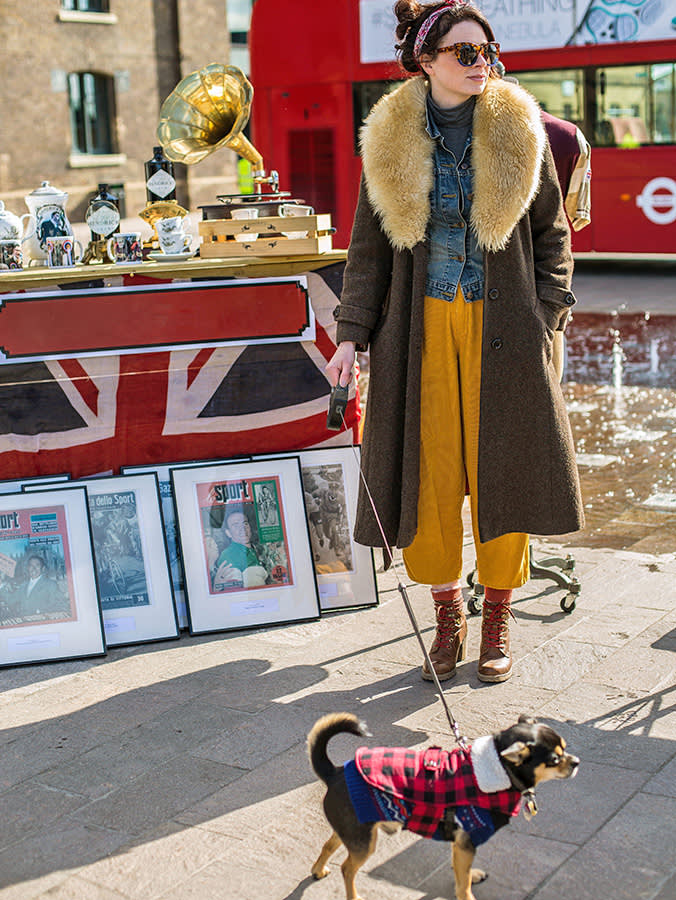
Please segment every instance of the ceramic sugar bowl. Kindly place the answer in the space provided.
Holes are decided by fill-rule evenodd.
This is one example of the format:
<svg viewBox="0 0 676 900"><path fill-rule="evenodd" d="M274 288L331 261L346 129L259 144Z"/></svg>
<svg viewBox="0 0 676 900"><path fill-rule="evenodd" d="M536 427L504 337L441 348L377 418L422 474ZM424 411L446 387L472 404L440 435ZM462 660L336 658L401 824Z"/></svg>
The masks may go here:
<svg viewBox="0 0 676 900"><path fill-rule="evenodd" d="M24 235L24 220L30 220L30 213L25 213L20 217L5 209L5 203L0 199L0 240L13 240L21 242L30 238L32 231Z"/></svg>
<svg viewBox="0 0 676 900"><path fill-rule="evenodd" d="M27 250L32 261L43 261L47 259L46 240L51 237L64 237L73 235L73 231L66 214L66 203L68 194L50 185L48 181L43 181L40 188L36 189L26 196L25 200L30 212L30 219L33 231L27 242Z"/></svg>

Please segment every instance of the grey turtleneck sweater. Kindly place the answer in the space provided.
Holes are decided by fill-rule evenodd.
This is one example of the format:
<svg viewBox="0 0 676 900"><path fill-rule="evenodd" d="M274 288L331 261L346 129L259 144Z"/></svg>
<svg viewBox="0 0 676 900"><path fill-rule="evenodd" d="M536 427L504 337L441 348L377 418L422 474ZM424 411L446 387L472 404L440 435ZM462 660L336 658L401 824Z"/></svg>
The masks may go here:
<svg viewBox="0 0 676 900"><path fill-rule="evenodd" d="M429 113L438 128L447 149L453 153L458 163L461 159L469 131L471 127L476 98L472 96L459 105L449 108L445 108L438 105L428 92L427 101Z"/></svg>

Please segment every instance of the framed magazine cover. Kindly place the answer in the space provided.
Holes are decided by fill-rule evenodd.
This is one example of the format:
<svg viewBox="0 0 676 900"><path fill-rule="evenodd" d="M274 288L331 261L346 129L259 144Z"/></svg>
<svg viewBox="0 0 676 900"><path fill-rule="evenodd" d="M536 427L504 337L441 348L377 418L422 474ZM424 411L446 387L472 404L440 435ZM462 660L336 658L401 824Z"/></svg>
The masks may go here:
<svg viewBox="0 0 676 900"><path fill-rule="evenodd" d="M320 612L317 586L304 507L299 459L293 458L229 462L194 468L173 468L171 472L184 568L190 632L194 634L316 619Z"/></svg>
<svg viewBox="0 0 676 900"><path fill-rule="evenodd" d="M154 472L158 479L161 507L161 511L165 534L174 598L178 620L179 628L184 630L188 628L188 620L186 604L183 565L177 531L175 503L170 473L171 468L194 467L213 464L214 460L204 461L179 462L159 465L153 464L137 466L124 466L120 468L121 474L138 474L150 472Z"/></svg>
<svg viewBox="0 0 676 900"><path fill-rule="evenodd" d="M0 667L101 656L107 651L99 602L85 488L74 489L70 486L61 490L53 488L44 491L0 495Z"/></svg>
<svg viewBox="0 0 676 900"><path fill-rule="evenodd" d="M322 611L372 606L378 603L377 584L372 548L356 543L352 537L356 513L359 482L360 450L358 446L309 449L295 453L300 459L305 504Z"/></svg>
<svg viewBox="0 0 676 900"><path fill-rule="evenodd" d="M178 638L178 624L174 603L156 473L99 477L74 481L69 484L86 487L100 597L107 646L120 646ZM34 486L26 486L25 491L32 492Z"/></svg>

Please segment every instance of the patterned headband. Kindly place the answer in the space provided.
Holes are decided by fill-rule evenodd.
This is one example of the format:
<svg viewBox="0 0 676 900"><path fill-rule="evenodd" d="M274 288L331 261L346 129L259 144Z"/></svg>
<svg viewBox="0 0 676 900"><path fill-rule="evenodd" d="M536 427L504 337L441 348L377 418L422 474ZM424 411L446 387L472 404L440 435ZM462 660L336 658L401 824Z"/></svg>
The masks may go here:
<svg viewBox="0 0 676 900"><path fill-rule="evenodd" d="M446 4L431 14L424 22L420 28L416 37L414 45L413 54L414 58L418 59L420 55L422 47L432 27L440 16L457 5L462 0L449 0Z"/></svg>

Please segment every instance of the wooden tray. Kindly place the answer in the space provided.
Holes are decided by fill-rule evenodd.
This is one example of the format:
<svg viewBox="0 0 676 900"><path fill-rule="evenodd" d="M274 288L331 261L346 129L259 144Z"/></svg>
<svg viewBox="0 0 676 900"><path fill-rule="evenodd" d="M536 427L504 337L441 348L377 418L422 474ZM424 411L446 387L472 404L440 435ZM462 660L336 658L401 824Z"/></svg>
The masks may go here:
<svg viewBox="0 0 676 900"><path fill-rule="evenodd" d="M297 217L262 217L251 220L224 219L200 221L197 228L203 240L200 246L200 258L220 258L250 256L290 256L295 254L324 253L332 250L332 230L330 213ZM287 238L283 232L307 232L307 236L300 238ZM243 237L251 234L251 240L243 241L236 239L235 235Z"/></svg>

